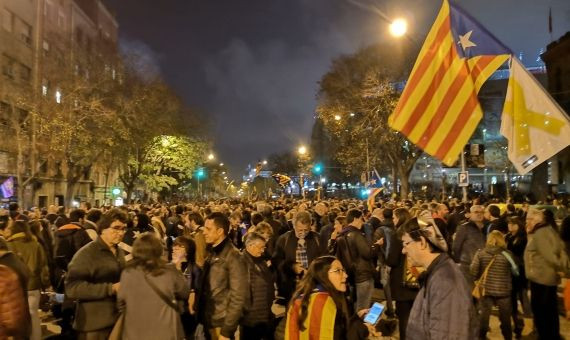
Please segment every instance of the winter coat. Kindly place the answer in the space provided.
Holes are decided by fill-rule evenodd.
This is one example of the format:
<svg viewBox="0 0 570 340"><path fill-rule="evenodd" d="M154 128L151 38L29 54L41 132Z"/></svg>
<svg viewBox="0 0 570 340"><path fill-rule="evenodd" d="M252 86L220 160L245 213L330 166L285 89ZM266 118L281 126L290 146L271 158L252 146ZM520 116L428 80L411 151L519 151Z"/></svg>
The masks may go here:
<svg viewBox="0 0 570 340"><path fill-rule="evenodd" d="M337 257L343 262L343 266L347 269L350 280L355 283L365 282L374 278L374 266L373 264L374 252L366 237L365 233L360 229L353 226L347 226L338 234L336 241ZM342 249L341 242L338 241L342 238L345 238L348 249Z"/></svg>
<svg viewBox="0 0 570 340"><path fill-rule="evenodd" d="M143 272L143 268L127 268L121 274L121 287L117 297L119 309L125 313L123 336L124 340L163 339L167 340L174 339L185 339L179 311L174 309L165 303L161 297L157 294L145 280L145 276L162 292L172 300L179 300L184 301L188 300L190 290L182 274L173 265L166 265L161 274L155 276Z"/></svg>
<svg viewBox="0 0 570 340"><path fill-rule="evenodd" d="M77 252L69 264L65 282L65 292L68 298L77 300L75 319L73 329L82 332L90 332L105 329L113 326L118 316L116 299L112 291L112 284L119 282L122 269L125 267L124 251L117 247L115 256L102 239L98 239L86 245Z"/></svg>
<svg viewBox="0 0 570 340"><path fill-rule="evenodd" d="M386 233L385 240L385 245L389 244L390 246L385 248L385 264L391 268L389 275L389 285L392 298L396 301L413 301L418 293L419 289L409 288L404 285L405 257L407 255L402 254L403 244L395 232L391 233Z"/></svg>
<svg viewBox="0 0 570 340"><path fill-rule="evenodd" d="M278 275L277 279L278 295L283 298L288 302L292 296L296 286L296 276L293 267L296 262L296 254L298 239L295 234L294 230L285 233L278 238L275 246L275 250L272 257L272 266ZM322 255L322 251L319 242L319 234L315 232L310 231L305 238L306 244L308 261L309 265L316 258Z"/></svg>
<svg viewBox="0 0 570 340"><path fill-rule="evenodd" d="M200 295L199 312L199 316L201 320L206 328L221 328L221 335L228 337L232 337L237 328L239 320L242 316L248 293L247 280L243 280L247 275L247 269L239 251L235 248L229 239L225 238L222 242L210 250L204 266L204 271L202 287L202 291Z"/></svg>
<svg viewBox="0 0 570 340"><path fill-rule="evenodd" d="M30 335L32 329L27 300L27 284L31 273L26 265L17 255L10 251L0 249L0 265L6 266L12 270L17 276L19 281L20 287L12 286L13 289L9 289L7 285L2 287L3 292L11 298L5 299L1 299L0 303L2 306L0 316L0 322L6 318L14 321L17 316L18 312L23 312L23 322L18 324L20 334L26 338ZM7 329L0 327L0 339L8 339ZM19 336L13 339L21 339Z"/></svg>
<svg viewBox="0 0 570 340"><path fill-rule="evenodd" d="M84 246L92 241L87 231L77 224L72 223L59 227L55 233L54 262L55 262L54 277L54 288L56 292L63 293L64 291L64 276L68 269L68 265L71 261L74 255Z"/></svg>
<svg viewBox="0 0 570 340"><path fill-rule="evenodd" d="M469 267L477 250L481 249L485 247L485 237L483 233L474 222L470 221L459 226L456 233L455 239L452 246L454 260L464 266Z"/></svg>
<svg viewBox="0 0 570 340"><path fill-rule="evenodd" d="M558 233L550 226L545 224L541 224L536 226L532 233L528 233L528 242L524 254L524 262L527 279L536 283L548 286L557 286L560 281L559 272L568 272L568 257L565 252L564 245Z"/></svg>
<svg viewBox="0 0 570 340"><path fill-rule="evenodd" d="M275 297L274 278L272 273L262 257L256 258L252 256L245 250L242 255L244 259L247 269L248 285L249 289L248 294L248 301L247 301L244 315L240 324L252 327L258 324L264 324L268 323L272 320L273 316L271 309L272 304Z"/></svg>
<svg viewBox="0 0 570 340"><path fill-rule="evenodd" d="M481 287L484 291L485 296L500 297L506 297L511 295L512 283L511 264L502 252L506 250L496 246L488 246L483 249L479 250L475 255L472 263L470 267L471 274L475 280L481 279L485 270L494 257L494 263L489 267L485 280L482 284ZM509 252L509 256L514 257Z"/></svg>
<svg viewBox="0 0 570 340"><path fill-rule="evenodd" d="M433 261L422 275L422 286L415 300L410 313L406 333L408 339L420 340L425 339L437 340L456 339L476 339L478 335L477 318L471 296L471 292L467 282L458 267L447 254L442 253Z"/></svg>
<svg viewBox="0 0 570 340"><path fill-rule="evenodd" d="M510 232L505 236L505 240L507 244L507 249L513 254L513 258L515 262L518 266L519 272L519 276L513 276L513 290L519 290L528 286L525 269L524 262L524 253L527 243L527 237L524 231L513 236Z"/></svg>
<svg viewBox="0 0 570 340"><path fill-rule="evenodd" d="M17 233L7 238L8 245L9 249L21 258L28 268L31 274L27 283L27 290L30 291L49 287L50 283L49 270L47 264L47 259L43 248L35 238L30 241L25 241L25 233Z"/></svg>

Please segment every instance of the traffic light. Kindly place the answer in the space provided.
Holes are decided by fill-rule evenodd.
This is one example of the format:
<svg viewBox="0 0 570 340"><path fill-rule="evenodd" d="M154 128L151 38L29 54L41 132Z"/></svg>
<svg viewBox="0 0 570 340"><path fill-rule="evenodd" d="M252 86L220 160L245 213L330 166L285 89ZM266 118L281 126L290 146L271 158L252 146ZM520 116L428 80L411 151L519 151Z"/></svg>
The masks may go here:
<svg viewBox="0 0 570 340"><path fill-rule="evenodd" d="M111 193L115 196L119 196L121 193L121 189L118 187L113 187L111 191Z"/></svg>
<svg viewBox="0 0 570 340"><path fill-rule="evenodd" d="M313 171L316 175L320 175L321 174L323 170L323 166L322 163L316 163L313 168Z"/></svg>
<svg viewBox="0 0 570 340"><path fill-rule="evenodd" d="M203 178L204 176L205 178L205 172L203 168L199 168L196 172L196 177L199 179Z"/></svg>

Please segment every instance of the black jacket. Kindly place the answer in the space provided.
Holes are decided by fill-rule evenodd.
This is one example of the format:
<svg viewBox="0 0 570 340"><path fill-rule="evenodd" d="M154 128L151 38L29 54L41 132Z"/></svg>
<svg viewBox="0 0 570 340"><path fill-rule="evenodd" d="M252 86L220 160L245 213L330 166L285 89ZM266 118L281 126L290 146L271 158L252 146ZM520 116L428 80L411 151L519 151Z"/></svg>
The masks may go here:
<svg viewBox="0 0 570 340"><path fill-rule="evenodd" d="M247 269L248 285L249 289L248 294L248 300L246 304L245 312L242 320L239 324L252 327L258 324L264 324L268 323L272 320L273 316L271 309L272 304L275 297L274 283L275 281L272 273L266 263L263 257L257 258L253 257L245 250L242 255Z"/></svg>
<svg viewBox="0 0 570 340"><path fill-rule="evenodd" d="M336 241L336 252L337 256L341 261L348 272L349 280L356 283L367 281L374 278L374 267L373 263L374 253L373 249L368 242L364 231L353 226L346 226L339 234ZM343 249L341 238L345 239L348 249ZM330 243L334 246L333 242Z"/></svg>
<svg viewBox="0 0 570 340"><path fill-rule="evenodd" d="M247 272L245 264L241 255L227 237L215 247L211 247L207 258L204 265L202 288L200 296L199 311L199 317L202 323L208 328L221 328L221 335L228 337L232 337L238 326L239 321L243 314L244 309L248 293L247 276Z"/></svg>
<svg viewBox="0 0 570 340"><path fill-rule="evenodd" d="M291 298L296 286L296 276L293 267L296 262L296 254L298 239L295 234L294 230L285 233L278 238L275 247L272 259L272 265L277 274L278 295L283 298L288 302ZM319 234L315 232L310 231L305 238L307 250L308 263L310 264L314 259L322 255L323 253L319 243Z"/></svg>
<svg viewBox="0 0 570 340"><path fill-rule="evenodd" d="M77 224L71 223L58 228L55 234L55 244L54 251L55 265L53 281L52 283L56 292L63 293L64 289L63 284L63 275L67 272L68 266L75 254L84 246L92 241L87 232L82 227Z"/></svg>

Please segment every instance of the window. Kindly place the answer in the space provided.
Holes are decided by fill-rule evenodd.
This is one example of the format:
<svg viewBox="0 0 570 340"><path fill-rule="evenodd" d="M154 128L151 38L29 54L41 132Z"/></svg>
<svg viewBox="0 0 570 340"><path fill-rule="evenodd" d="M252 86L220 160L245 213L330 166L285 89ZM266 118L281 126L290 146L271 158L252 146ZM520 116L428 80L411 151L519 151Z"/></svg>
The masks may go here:
<svg viewBox="0 0 570 340"><path fill-rule="evenodd" d="M55 93L55 97L56 103L60 104L62 99L62 95L60 90L58 88Z"/></svg>
<svg viewBox="0 0 570 340"><path fill-rule="evenodd" d="M65 28L65 17L64 13L60 10L58 13L58 22L57 20L58 27L63 28Z"/></svg>
<svg viewBox="0 0 570 340"><path fill-rule="evenodd" d="M47 96L49 88L49 84L48 80L44 78L42 81L42 94L43 96Z"/></svg>
<svg viewBox="0 0 570 340"><path fill-rule="evenodd" d="M2 13L2 25L3 29L9 32L12 32L13 30L14 21L14 17L13 13L3 8Z"/></svg>
<svg viewBox="0 0 570 340"><path fill-rule="evenodd" d="M50 49L50 45L48 41L47 40L43 40L43 45L42 45L43 47L44 55L48 55L46 54L48 53Z"/></svg>
<svg viewBox="0 0 570 340"><path fill-rule="evenodd" d="M23 64L21 64L20 67L20 78L23 82L27 82L29 83L31 79L31 68Z"/></svg>
<svg viewBox="0 0 570 340"><path fill-rule="evenodd" d="M32 42L31 33L32 35L32 27L28 24L22 20L18 20L17 23L18 28L18 32L20 35L20 39L25 43L30 46Z"/></svg>
<svg viewBox="0 0 570 340"><path fill-rule="evenodd" d="M11 79L14 79L14 70L15 60L7 55L3 55L2 58L2 73L7 77Z"/></svg>

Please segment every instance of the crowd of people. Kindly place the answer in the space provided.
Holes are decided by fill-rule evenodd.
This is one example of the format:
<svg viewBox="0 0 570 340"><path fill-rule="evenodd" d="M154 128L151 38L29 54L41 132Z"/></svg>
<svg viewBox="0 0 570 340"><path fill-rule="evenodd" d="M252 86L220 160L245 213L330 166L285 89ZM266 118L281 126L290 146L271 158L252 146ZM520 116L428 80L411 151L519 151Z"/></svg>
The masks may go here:
<svg viewBox="0 0 570 340"><path fill-rule="evenodd" d="M58 339L115 339L366 339L381 336L380 326L363 321L375 299L375 288L382 288L386 317L398 319L399 339L486 339L492 307L498 306L501 333L505 339L521 338L524 325L523 317L532 315L537 339L559 340L560 332L557 287L570 273L570 221L563 203L553 207L484 203L476 199L466 204L455 200L440 202L381 200L369 207L363 201L333 198L317 201L285 199L259 202L227 200L169 205L162 203L93 208L89 204L70 210L60 207L24 211L12 203L8 211L0 211L0 273L16 273L0 278L0 293L15 297L0 300L0 340L9 335L16 339L41 339L39 309L52 313L61 329ZM570 287L565 288L565 304L570 318Z"/></svg>

